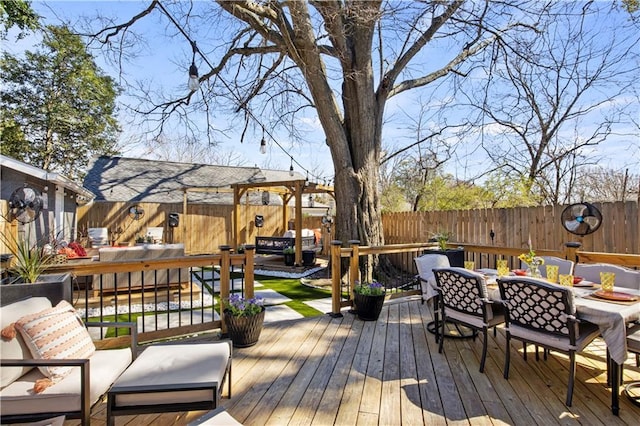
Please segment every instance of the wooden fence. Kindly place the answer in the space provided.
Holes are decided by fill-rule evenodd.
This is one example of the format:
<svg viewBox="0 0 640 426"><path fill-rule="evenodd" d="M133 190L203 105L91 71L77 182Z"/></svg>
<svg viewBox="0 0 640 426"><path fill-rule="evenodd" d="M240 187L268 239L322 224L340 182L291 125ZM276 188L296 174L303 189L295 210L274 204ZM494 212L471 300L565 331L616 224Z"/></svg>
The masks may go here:
<svg viewBox="0 0 640 426"><path fill-rule="evenodd" d="M428 212L407 212L386 214L382 217L386 244L421 243L427 241L437 232L448 231L452 233L451 242L491 246L526 247L529 237L534 248L544 250L562 250L565 242L580 242L582 250L594 252L640 254L640 214L637 201L610 203L593 203L601 211L603 218L602 224L596 232L582 237L571 234L564 229L561 222L561 215L565 205L500 209L486 209ZM495 234L492 240L491 231Z"/></svg>
<svg viewBox="0 0 640 426"><path fill-rule="evenodd" d="M106 227L115 239L117 244L128 244L133 242L137 235L144 235L148 227L162 227L164 231L164 241L171 243L184 243L186 254L207 254L217 252L220 246L231 244L233 240L232 229L233 205L187 204L187 214L183 214L183 203L137 203L145 212L144 216L137 220L130 217L127 210L135 203L129 202L98 202L78 208L78 229L82 234L87 228ZM242 205L239 221L241 236L239 243L255 244L255 236L282 236L286 230L282 222L282 206ZM321 228L321 217L303 217L303 228ZM179 213L179 226L172 228L167 226L169 213ZM264 223L262 228L255 227L255 215L263 215ZM289 218L294 217L294 208L289 206Z"/></svg>

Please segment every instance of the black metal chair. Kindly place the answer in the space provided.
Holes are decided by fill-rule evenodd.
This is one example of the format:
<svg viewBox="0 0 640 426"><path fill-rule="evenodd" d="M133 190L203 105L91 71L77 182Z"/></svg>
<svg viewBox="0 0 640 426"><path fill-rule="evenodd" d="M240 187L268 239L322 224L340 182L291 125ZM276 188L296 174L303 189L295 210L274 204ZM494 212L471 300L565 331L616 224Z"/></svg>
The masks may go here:
<svg viewBox="0 0 640 426"><path fill-rule="evenodd" d="M498 281L501 297L505 306L506 326L506 342L504 376L508 380L510 361L510 343L512 338L537 345L547 349L568 353L570 359L569 376L566 405L571 407L576 368L575 353L581 351L601 333L596 325L576 318L572 292L570 288L559 286L535 279L520 277L502 277Z"/></svg>
<svg viewBox="0 0 640 426"><path fill-rule="evenodd" d="M444 335L444 329L446 321L451 321L462 324L470 328L481 331L483 335L483 349L479 372L484 372L488 342L488 330L504 322L505 318L500 303L494 302L489 299L485 279L481 274L461 268L436 268L434 272L439 291L442 321L441 325L441 335ZM442 352L444 338L439 338L439 352Z"/></svg>

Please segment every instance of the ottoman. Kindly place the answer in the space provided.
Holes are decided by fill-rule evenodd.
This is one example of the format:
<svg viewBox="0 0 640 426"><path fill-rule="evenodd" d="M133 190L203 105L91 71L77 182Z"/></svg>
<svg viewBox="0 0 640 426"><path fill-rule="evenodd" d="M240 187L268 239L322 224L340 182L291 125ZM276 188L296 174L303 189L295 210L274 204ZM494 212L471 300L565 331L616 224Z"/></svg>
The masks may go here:
<svg viewBox="0 0 640 426"><path fill-rule="evenodd" d="M210 410L217 407L224 382L228 379L228 396L231 397L231 369L232 347L231 342L227 340L214 343L154 345L146 348L115 382L107 393L107 424L113 426L115 416L150 413L201 410Z"/></svg>

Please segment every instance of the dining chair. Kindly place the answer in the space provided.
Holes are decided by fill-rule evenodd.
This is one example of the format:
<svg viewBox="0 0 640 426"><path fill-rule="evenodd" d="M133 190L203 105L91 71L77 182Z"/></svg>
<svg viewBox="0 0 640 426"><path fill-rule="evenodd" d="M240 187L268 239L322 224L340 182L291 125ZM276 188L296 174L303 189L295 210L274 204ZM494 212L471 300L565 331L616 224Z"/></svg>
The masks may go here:
<svg viewBox="0 0 640 426"><path fill-rule="evenodd" d="M435 277L433 271L434 268L445 268L450 266L449 260L446 255L436 254L426 254L413 258L416 266L421 287L422 299L422 303L437 295ZM434 313L436 310L434 303Z"/></svg>
<svg viewBox="0 0 640 426"><path fill-rule="evenodd" d="M640 324L638 324L629 329L627 337L627 347L628 351L634 353L636 357L636 366L638 363L638 357L640 353ZM640 406L640 381L635 381L627 384L624 388L624 393L635 405Z"/></svg>
<svg viewBox="0 0 640 426"><path fill-rule="evenodd" d="M500 294L505 307L506 327L506 342L504 376L508 380L510 363L510 344L512 337L525 343L532 343L543 348L567 353L570 359L568 389L566 399L566 405L571 407L576 370L575 353L581 351L600 334L598 326L589 322L577 319L575 315L576 311L572 292L570 288L557 286L538 279L522 277L504 277L498 279Z"/></svg>
<svg viewBox="0 0 640 426"><path fill-rule="evenodd" d="M579 276L586 280L594 282L600 282L600 272L611 272L615 273L615 286L640 290L640 272L620 266L602 263L594 264L590 264L576 263L574 270L574 275Z"/></svg>
<svg viewBox="0 0 640 426"><path fill-rule="evenodd" d="M420 282L422 303L431 299L433 300L433 312L434 322L427 324L427 329L433 332L435 337L435 342L438 343L439 339L439 297L436 288L436 284L433 269L436 268L449 267L450 263L447 255L435 254L426 254L413 258L418 272L418 278Z"/></svg>
<svg viewBox="0 0 640 426"><path fill-rule="evenodd" d="M458 267L450 268L435 268L434 273L439 293L441 310L441 332L444 337L445 322L452 321L482 332L483 336L483 344L482 355L479 372L484 372L488 342L488 330L504 322L505 318L501 304L493 301L489 298L485 278L481 274ZM439 353L442 353L444 338L439 339Z"/></svg>
<svg viewBox="0 0 640 426"><path fill-rule="evenodd" d="M546 271L546 267L549 265L554 265L558 266L558 274L573 274L575 262L557 257L553 256L540 256L544 261L544 265L540 268L545 277L547 276ZM528 267L527 263L521 262L521 269L527 269Z"/></svg>

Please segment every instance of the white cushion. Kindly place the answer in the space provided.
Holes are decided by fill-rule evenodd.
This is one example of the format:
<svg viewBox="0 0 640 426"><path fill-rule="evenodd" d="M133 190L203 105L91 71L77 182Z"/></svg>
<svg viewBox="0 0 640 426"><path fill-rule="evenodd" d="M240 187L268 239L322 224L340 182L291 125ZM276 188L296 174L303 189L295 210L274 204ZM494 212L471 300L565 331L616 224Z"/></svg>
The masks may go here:
<svg viewBox="0 0 640 426"><path fill-rule="evenodd" d="M72 305L63 300L55 307L49 308L39 312L22 317L15 324L15 328L19 331L29 348L34 359L78 359L89 358L95 351L95 347L89 334ZM69 374L73 367L55 366L38 367L44 375L56 381Z"/></svg>
<svg viewBox="0 0 640 426"><path fill-rule="evenodd" d="M2 415L38 413L51 413L80 410L80 368L73 368L69 374L54 385L49 387L39 394L32 392L36 380L44 378L43 374L36 368L1 391L0 396L0 409ZM98 350L90 357L90 382L91 386L90 395L91 404L97 402L100 397L107 392L110 386L131 362L132 356L130 348Z"/></svg>
<svg viewBox="0 0 640 426"><path fill-rule="evenodd" d="M16 321L26 315L36 313L51 307L50 301L45 297L33 297L4 306L0 308L0 329L3 329ZM0 339L0 353L3 359L33 359L29 349L19 332L16 337L10 340ZM0 370L0 388L3 388L29 371L33 367L2 367Z"/></svg>
<svg viewBox="0 0 640 426"><path fill-rule="evenodd" d="M156 345L146 348L114 384L114 389L130 386L164 386L171 385L178 389L185 384L194 384L212 382L217 382L219 391L224 377L231 352L230 346L226 341L221 343L180 345ZM204 390L161 392L154 392L116 395L115 400L115 406L160 405L166 403L184 403L202 401L216 401L217 396L210 389Z"/></svg>

